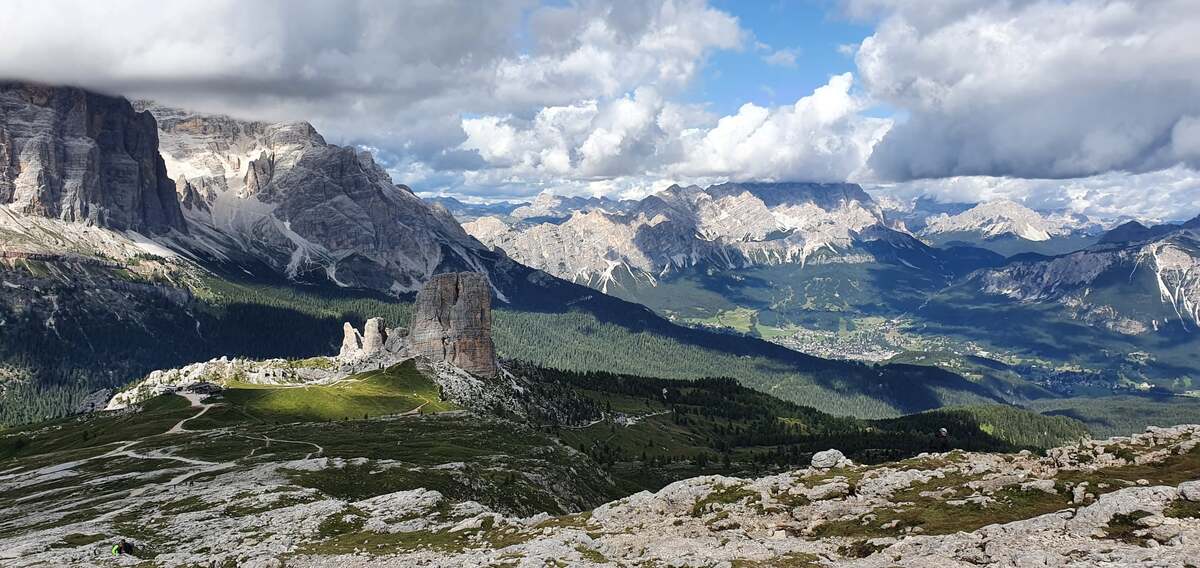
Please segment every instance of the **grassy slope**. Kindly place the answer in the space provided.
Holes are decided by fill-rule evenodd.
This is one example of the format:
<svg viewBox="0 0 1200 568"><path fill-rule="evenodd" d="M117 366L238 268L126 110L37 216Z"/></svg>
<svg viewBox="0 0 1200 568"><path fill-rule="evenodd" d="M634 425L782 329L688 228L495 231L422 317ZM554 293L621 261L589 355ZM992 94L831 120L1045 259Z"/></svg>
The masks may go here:
<svg viewBox="0 0 1200 568"><path fill-rule="evenodd" d="M413 362L409 361L385 369L357 374L330 385L316 385L284 388L240 383L232 384L220 397L230 405L255 418L265 420L335 420L395 414L415 411L419 408L424 412L437 412L452 409L453 405L440 400L437 385L417 371Z"/></svg>

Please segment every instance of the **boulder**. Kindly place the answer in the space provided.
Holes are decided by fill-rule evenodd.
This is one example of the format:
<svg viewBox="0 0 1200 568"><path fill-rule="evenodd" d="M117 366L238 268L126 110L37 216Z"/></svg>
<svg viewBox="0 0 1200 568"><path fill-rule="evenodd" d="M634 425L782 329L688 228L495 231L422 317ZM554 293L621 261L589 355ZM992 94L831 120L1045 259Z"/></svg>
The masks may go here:
<svg viewBox="0 0 1200 568"><path fill-rule="evenodd" d="M484 274L463 272L434 275L418 294L414 306L414 312L407 340L409 354L425 357L433 361L444 361L477 376L494 377L499 369L491 333L491 288Z"/></svg>
<svg viewBox="0 0 1200 568"><path fill-rule="evenodd" d="M1200 500L1200 481L1189 481L1183 483L1178 486L1179 493L1186 500L1195 502Z"/></svg>
<svg viewBox="0 0 1200 568"><path fill-rule="evenodd" d="M848 464L849 460L839 451L835 449L824 450L813 455L811 462L812 467L822 469L837 467L844 464Z"/></svg>

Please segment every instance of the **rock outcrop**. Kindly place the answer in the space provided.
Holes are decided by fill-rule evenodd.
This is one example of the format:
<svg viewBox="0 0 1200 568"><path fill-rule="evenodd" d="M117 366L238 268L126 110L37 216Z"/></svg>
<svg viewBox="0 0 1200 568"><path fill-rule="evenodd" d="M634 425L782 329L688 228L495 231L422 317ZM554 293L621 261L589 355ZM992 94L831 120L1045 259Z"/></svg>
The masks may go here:
<svg viewBox="0 0 1200 568"><path fill-rule="evenodd" d="M387 338L387 332L383 324L382 318L375 317L369 319L365 322L362 340L362 348L365 355L370 356L378 353L382 351Z"/></svg>
<svg viewBox="0 0 1200 568"><path fill-rule="evenodd" d="M361 357L362 353L362 336L353 326L350 322L343 323L343 339L341 348L338 357L340 359L352 359Z"/></svg>
<svg viewBox="0 0 1200 568"><path fill-rule="evenodd" d="M384 351L385 344L390 334L384 325L383 318L373 317L366 320L362 334L347 321L343 326L343 338L342 345L337 358L345 362L367 359L375 357Z"/></svg>
<svg viewBox="0 0 1200 568"><path fill-rule="evenodd" d="M73 88L40 86L26 83L0 82L0 203L22 214L91 224L112 229L154 233L187 230L175 190L159 152L156 121L150 113L136 112L128 101Z"/></svg>
<svg viewBox="0 0 1200 568"><path fill-rule="evenodd" d="M812 467L820 469L825 469L844 466L850 464L850 460L845 457L843 453L835 449L831 449L815 453L811 460Z"/></svg>
<svg viewBox="0 0 1200 568"><path fill-rule="evenodd" d="M490 377L497 375L499 369L491 334L491 291L487 279L479 273L446 273L434 276L417 295L407 342L408 354L425 357L436 362L443 361L476 375Z"/></svg>

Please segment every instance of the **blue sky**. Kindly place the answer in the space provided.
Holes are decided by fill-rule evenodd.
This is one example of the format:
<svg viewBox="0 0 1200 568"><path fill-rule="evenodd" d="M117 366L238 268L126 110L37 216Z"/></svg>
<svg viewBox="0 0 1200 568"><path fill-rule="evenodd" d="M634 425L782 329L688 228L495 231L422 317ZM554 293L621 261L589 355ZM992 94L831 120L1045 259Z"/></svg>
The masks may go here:
<svg viewBox="0 0 1200 568"><path fill-rule="evenodd" d="M830 76L854 71L853 53L843 53L839 47L856 44L873 33L872 27L860 22L852 22L829 9L828 3L815 0L778 0L746 1L720 0L712 5L737 17L743 27L750 31L756 41L768 45L771 50L791 49L797 52L794 67L770 65L763 59L768 53L751 42L744 49L719 51L713 54L706 69L684 96L688 102L707 103L710 111L723 115L733 114L743 104L748 102L763 106L790 104L828 82Z"/></svg>

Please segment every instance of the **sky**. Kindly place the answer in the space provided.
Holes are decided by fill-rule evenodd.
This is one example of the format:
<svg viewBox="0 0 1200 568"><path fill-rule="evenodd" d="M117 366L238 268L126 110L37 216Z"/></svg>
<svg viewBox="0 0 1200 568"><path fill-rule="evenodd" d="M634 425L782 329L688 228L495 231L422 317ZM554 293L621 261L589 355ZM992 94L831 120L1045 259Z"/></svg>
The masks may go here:
<svg viewBox="0 0 1200 568"><path fill-rule="evenodd" d="M311 121L331 142L370 149L396 180L425 195L451 195L470 200L527 199L541 192L637 198L670 185L732 181L851 181L882 195L964 201L1011 198L1035 207L1113 217L1176 220L1200 214L1200 41L1200 2L1193 0L517 0L465 1L305 0L51 1L9 0L1 24L0 77L72 85L242 118Z"/></svg>

